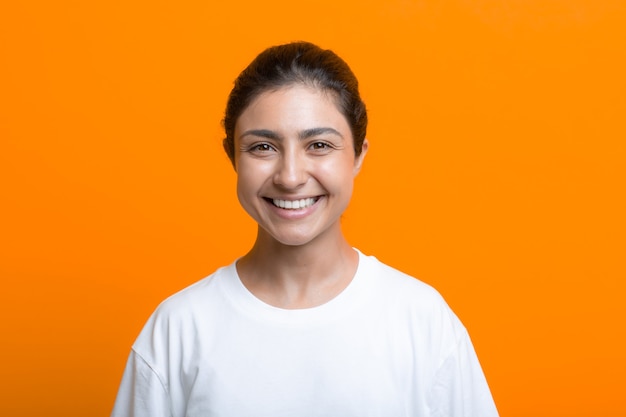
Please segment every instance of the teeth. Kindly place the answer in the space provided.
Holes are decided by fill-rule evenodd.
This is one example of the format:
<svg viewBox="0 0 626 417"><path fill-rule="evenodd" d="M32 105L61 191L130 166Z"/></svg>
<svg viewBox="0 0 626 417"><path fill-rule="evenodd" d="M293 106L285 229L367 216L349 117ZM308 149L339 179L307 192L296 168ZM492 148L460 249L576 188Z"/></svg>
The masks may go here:
<svg viewBox="0 0 626 417"><path fill-rule="evenodd" d="M305 198L307 199L293 200L287 200L273 199L272 201L275 206L285 209L300 209L308 207L312 205L316 202L316 198Z"/></svg>

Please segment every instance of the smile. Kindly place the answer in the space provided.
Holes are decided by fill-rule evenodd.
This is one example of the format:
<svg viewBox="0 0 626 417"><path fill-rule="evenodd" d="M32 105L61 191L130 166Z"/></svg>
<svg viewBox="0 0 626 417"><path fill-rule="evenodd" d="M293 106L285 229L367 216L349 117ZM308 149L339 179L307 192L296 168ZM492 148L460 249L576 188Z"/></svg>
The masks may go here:
<svg viewBox="0 0 626 417"><path fill-rule="evenodd" d="M283 209L289 209L294 210L306 208L312 206L320 197L316 197L314 198L308 198L296 200L291 200L271 199L271 202L276 206Z"/></svg>

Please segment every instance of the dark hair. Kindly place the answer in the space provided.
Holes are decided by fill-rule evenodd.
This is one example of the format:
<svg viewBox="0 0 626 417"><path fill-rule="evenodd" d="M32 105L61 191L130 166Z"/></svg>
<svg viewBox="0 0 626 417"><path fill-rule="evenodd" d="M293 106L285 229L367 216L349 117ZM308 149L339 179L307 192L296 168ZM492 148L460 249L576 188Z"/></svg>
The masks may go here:
<svg viewBox="0 0 626 417"><path fill-rule="evenodd" d="M295 42L268 48L258 55L241 73L237 78L228 99L224 118L222 122L226 135L222 145L230 159L234 164L234 132L237 119L255 98L264 92L299 83L334 93L338 107L350 126L353 137L355 154L360 155L367 128L367 112L358 90L358 81L346 62L330 50L325 50L309 42Z"/></svg>

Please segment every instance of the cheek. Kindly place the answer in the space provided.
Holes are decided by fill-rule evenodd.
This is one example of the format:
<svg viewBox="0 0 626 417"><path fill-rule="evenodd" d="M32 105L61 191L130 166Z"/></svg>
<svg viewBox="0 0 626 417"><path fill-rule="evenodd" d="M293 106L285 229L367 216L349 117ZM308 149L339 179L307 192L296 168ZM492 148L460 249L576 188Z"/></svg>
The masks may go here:
<svg viewBox="0 0 626 417"><path fill-rule="evenodd" d="M257 194L268 176L268 168L262 164L250 164L249 161L240 161L245 163L238 164L237 175L237 191L240 199L251 195L249 194Z"/></svg>
<svg viewBox="0 0 626 417"><path fill-rule="evenodd" d="M246 170L245 166L239 165L237 171L237 177L236 184L237 194L241 202L243 197L245 197L246 191L253 187L253 183L251 181L254 177L250 175L248 170Z"/></svg>
<svg viewBox="0 0 626 417"><path fill-rule="evenodd" d="M249 175L249 173L244 170L239 170L237 176L237 192L240 197L251 190L255 188L254 177L253 175Z"/></svg>
<svg viewBox="0 0 626 417"><path fill-rule="evenodd" d="M241 207L253 218L255 218L255 199L257 194L258 188L253 182L254 176L247 175L246 172L238 171L236 186L236 190L237 198Z"/></svg>
<svg viewBox="0 0 626 417"><path fill-rule="evenodd" d="M343 164L330 164L329 166L325 166L323 171L317 171L321 174L319 178L322 183L324 188L331 194L338 196L341 195L348 198L352 194L354 179L353 165Z"/></svg>
<svg viewBox="0 0 626 417"><path fill-rule="evenodd" d="M347 158L343 159L328 160L320 167L318 172L323 173L324 177L333 179L336 183L343 183L354 180L355 169L354 160Z"/></svg>

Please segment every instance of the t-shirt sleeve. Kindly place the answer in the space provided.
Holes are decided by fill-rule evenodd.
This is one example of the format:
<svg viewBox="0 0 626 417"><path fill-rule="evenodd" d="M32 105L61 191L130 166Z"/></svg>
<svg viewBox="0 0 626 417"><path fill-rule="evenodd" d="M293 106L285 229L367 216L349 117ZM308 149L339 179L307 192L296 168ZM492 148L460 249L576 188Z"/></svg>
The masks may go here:
<svg viewBox="0 0 626 417"><path fill-rule="evenodd" d="M111 417L171 417L172 415L167 387L163 384L162 380L159 376L140 355L133 350L128 359Z"/></svg>
<svg viewBox="0 0 626 417"><path fill-rule="evenodd" d="M431 411L430 416L435 417L498 417L498 412L496 408L487 383L469 336L465 331L456 346L443 362L437 371L434 384L429 394L428 404Z"/></svg>

